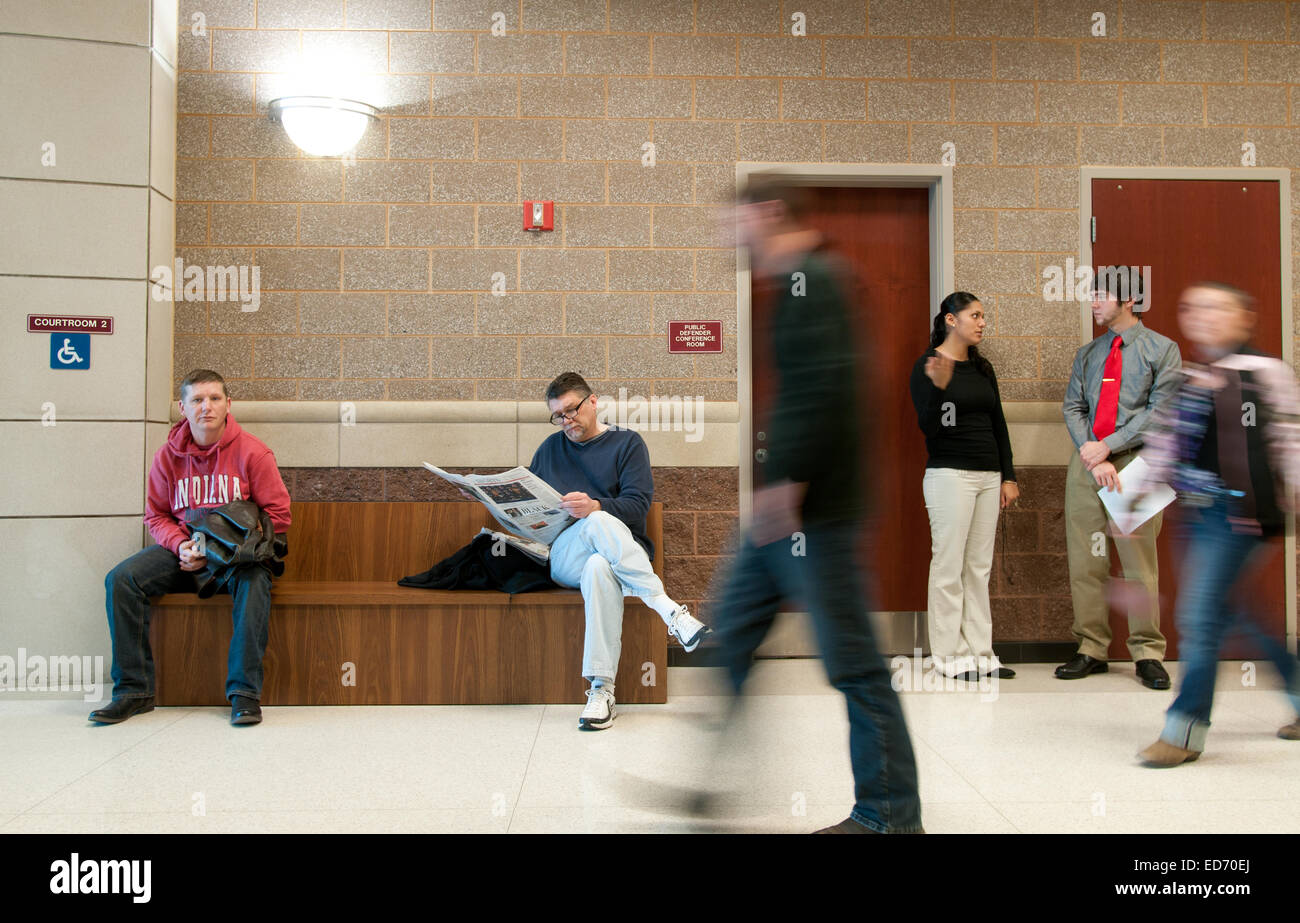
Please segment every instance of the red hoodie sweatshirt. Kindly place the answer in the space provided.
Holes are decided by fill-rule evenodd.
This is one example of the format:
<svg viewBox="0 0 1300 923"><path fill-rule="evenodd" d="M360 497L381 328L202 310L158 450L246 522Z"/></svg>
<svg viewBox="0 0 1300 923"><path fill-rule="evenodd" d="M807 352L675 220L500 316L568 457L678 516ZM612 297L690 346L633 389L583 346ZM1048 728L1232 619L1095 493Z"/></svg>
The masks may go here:
<svg viewBox="0 0 1300 923"><path fill-rule="evenodd" d="M215 507L237 499L248 500L270 514L276 533L287 533L290 523L290 499L277 467L273 453L262 441L243 431L232 415L228 413L224 433L218 443L202 447L194 442L188 421L183 419L172 427L165 445L156 454L149 474L145 521L155 542L179 555L179 546L191 536L183 523L184 510L190 508Z"/></svg>

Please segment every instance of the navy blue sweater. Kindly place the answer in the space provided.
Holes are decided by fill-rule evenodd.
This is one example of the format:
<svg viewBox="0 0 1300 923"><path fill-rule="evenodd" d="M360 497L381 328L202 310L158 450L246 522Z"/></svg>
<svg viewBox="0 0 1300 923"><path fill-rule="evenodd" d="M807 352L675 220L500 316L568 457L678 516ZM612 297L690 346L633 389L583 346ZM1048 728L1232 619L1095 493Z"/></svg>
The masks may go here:
<svg viewBox="0 0 1300 923"><path fill-rule="evenodd" d="M610 425L605 432L584 442L573 442L560 431L550 435L537 450L528 468L561 493L582 492L601 503L601 509L625 523L653 561L655 547L646 534L646 519L653 497L654 488L647 446L639 433Z"/></svg>

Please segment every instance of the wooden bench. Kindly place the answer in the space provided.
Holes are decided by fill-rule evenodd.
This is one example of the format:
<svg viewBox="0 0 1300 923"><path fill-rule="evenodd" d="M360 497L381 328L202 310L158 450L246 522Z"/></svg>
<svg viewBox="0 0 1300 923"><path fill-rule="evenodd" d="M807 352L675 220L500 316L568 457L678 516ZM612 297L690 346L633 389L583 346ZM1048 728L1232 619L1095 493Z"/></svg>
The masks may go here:
<svg viewBox="0 0 1300 923"><path fill-rule="evenodd" d="M560 704L585 702L581 665L585 620L580 592L558 589L513 595L498 591L430 590L397 586L398 578L422 572L468 543L480 527L495 525L481 505L467 502L294 502L285 575L274 581L262 700L263 705ZM150 627L160 707L225 705L226 662L231 633L230 597L224 593L203 601L193 594L167 594L152 601ZM617 687L619 703L666 703L667 633L661 618L634 596L626 599ZM662 504L654 503L646 529L656 548L654 570L662 577Z"/></svg>

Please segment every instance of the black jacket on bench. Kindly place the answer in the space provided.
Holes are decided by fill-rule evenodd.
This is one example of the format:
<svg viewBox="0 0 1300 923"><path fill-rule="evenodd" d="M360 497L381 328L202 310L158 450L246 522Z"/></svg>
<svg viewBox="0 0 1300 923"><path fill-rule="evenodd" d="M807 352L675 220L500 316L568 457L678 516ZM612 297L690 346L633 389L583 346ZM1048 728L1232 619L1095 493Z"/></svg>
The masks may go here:
<svg viewBox="0 0 1300 923"><path fill-rule="evenodd" d="M431 589L460 589L497 590L514 594L556 587L549 577L549 566L538 562L512 546L504 543L505 555L492 554L494 538L487 534L479 534L467 545L423 573L402 578L397 583L402 586Z"/></svg>

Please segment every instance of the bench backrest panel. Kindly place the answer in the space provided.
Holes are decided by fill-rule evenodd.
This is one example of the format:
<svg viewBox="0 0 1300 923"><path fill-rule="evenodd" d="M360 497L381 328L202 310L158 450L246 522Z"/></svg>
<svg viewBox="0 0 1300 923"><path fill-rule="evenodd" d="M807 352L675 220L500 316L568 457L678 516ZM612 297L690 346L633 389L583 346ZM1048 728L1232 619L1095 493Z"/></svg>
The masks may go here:
<svg viewBox="0 0 1300 923"><path fill-rule="evenodd" d="M495 527L495 521L479 503L451 501L441 502L292 502L289 549L283 580L306 581L334 581L397 580L404 576L420 573L467 544L482 526ZM656 546L654 569L662 578L662 503L653 503L647 519L647 533Z"/></svg>

